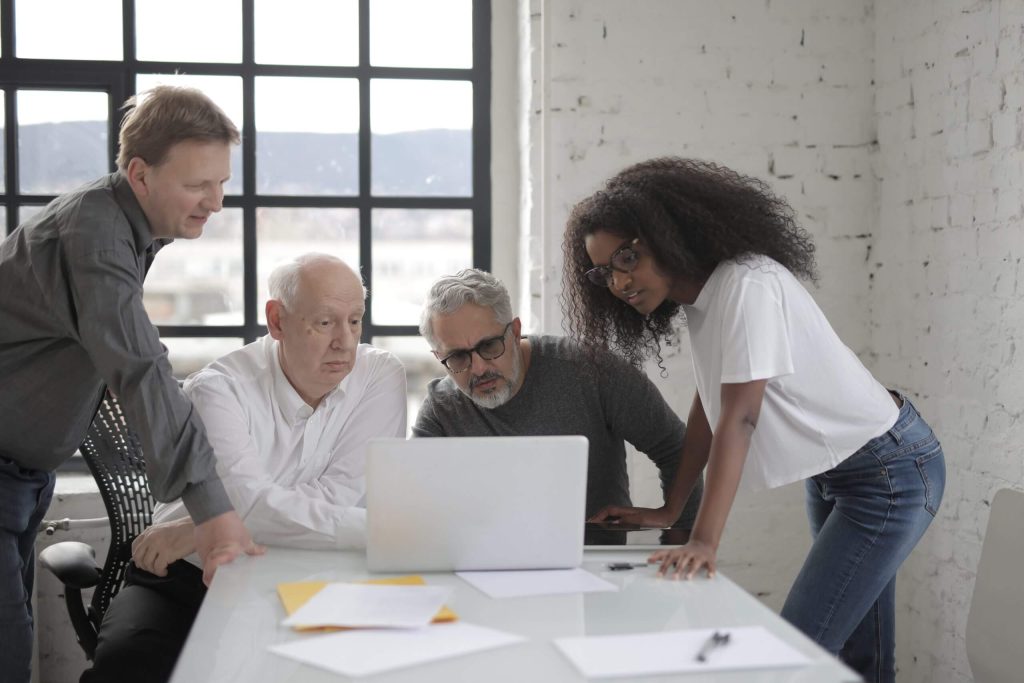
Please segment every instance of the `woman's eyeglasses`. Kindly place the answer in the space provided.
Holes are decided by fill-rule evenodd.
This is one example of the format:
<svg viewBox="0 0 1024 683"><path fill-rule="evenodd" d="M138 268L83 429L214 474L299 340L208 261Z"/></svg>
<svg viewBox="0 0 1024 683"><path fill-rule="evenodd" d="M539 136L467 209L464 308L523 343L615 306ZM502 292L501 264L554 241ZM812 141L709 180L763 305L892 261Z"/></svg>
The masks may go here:
<svg viewBox="0 0 1024 683"><path fill-rule="evenodd" d="M596 266L585 272L587 279L596 286L603 287L611 287L613 280L613 271L628 273L632 272L637 266L640 255L634 246L639 242L639 238L634 238L632 241L616 250L611 256L609 265Z"/></svg>
<svg viewBox="0 0 1024 683"><path fill-rule="evenodd" d="M438 360L453 374L458 374L469 368L472 363L472 353L476 353L484 360L493 360L502 356L506 350L505 338L512 322L506 325L502 335L484 339L471 349L457 350Z"/></svg>

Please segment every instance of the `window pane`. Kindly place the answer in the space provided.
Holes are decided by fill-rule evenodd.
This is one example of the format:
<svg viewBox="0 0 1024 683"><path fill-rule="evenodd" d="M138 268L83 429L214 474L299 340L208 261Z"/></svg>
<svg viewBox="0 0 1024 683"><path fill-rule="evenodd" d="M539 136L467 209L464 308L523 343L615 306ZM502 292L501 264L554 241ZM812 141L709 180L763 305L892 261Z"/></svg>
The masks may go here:
<svg viewBox="0 0 1024 683"><path fill-rule="evenodd" d="M169 85L189 87L199 89L221 107L240 132L243 124L242 81L241 77L176 74L137 74L136 79L136 91L141 93L158 85ZM226 194L241 194L243 173L241 145L233 145L231 151L231 163L232 177L225 187Z"/></svg>
<svg viewBox="0 0 1024 683"><path fill-rule="evenodd" d="M174 377L180 380L201 369L214 360L243 346L243 338L201 338L179 337L162 337L161 341L167 347L169 360L171 364Z"/></svg>
<svg viewBox="0 0 1024 683"><path fill-rule="evenodd" d="M444 368L432 354L426 341L417 335L412 337L374 337L371 343L375 346L392 352L400 359L405 367L407 379L407 434L411 436L411 429L427 392L427 383L432 379L445 376Z"/></svg>
<svg viewBox="0 0 1024 683"><path fill-rule="evenodd" d="M372 289L373 323L389 325L418 325L423 303L429 288L439 276L453 273L472 266L472 212L468 210L424 210L382 209L373 211L372 218L373 251L373 280Z"/></svg>
<svg viewBox="0 0 1024 683"><path fill-rule="evenodd" d="M292 195L355 195L358 191L358 148L359 106L358 83L355 79L261 77L256 79L257 189L258 193Z"/></svg>
<svg viewBox="0 0 1024 683"><path fill-rule="evenodd" d="M358 65L359 45L358 0L292 0L286 3L279 0L255 0L255 59L257 63L350 66Z"/></svg>
<svg viewBox="0 0 1024 683"><path fill-rule="evenodd" d="M122 0L92 0L88 3L81 0L16 0L15 7L16 56L20 58L65 59L121 60L123 56L122 19Z"/></svg>
<svg viewBox="0 0 1024 683"><path fill-rule="evenodd" d="M376 66L472 68L472 0L436 0L430 3L419 0L371 0L370 13L370 39L371 63Z"/></svg>
<svg viewBox="0 0 1024 683"><path fill-rule="evenodd" d="M141 0L136 0L136 55L139 60L181 62L220 62L241 63L241 0Z"/></svg>
<svg viewBox="0 0 1024 683"><path fill-rule="evenodd" d="M243 273L242 209L226 209L210 218L201 237L195 240L179 239L159 251L148 273L144 286L144 304L152 322L157 324L218 325L239 325L243 323Z"/></svg>
<svg viewBox="0 0 1024 683"><path fill-rule="evenodd" d="M470 196L472 192L472 83L464 81L403 80L376 79L371 82L372 192L376 195Z"/></svg>
<svg viewBox="0 0 1024 683"><path fill-rule="evenodd" d="M259 208L257 212L257 268L258 290L257 308L259 312L259 321L265 324L265 303L268 297L267 279L274 268L281 263L308 252L323 252L340 258L354 268L359 269L359 218L357 209L275 208Z"/></svg>
<svg viewBox="0 0 1024 683"><path fill-rule="evenodd" d="M109 171L108 130L109 96L101 92L19 90L17 94L17 109L19 157L19 190L27 194L55 194L73 189L105 174Z"/></svg>
<svg viewBox="0 0 1024 683"><path fill-rule="evenodd" d="M19 225L42 211L45 207L45 205L21 205L18 209L18 216L17 218Z"/></svg>

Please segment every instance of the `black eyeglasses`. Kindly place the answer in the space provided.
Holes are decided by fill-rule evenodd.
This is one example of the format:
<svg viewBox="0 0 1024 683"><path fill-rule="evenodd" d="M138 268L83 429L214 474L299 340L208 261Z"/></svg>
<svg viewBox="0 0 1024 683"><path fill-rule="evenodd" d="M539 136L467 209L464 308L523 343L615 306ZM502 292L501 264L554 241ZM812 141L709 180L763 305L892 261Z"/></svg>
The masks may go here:
<svg viewBox="0 0 1024 683"><path fill-rule="evenodd" d="M461 373L470 367L472 363L472 353L476 353L484 360L493 360L502 356L506 350L505 339L512 322L506 325L501 335L481 340L474 348L454 351L439 361L453 374Z"/></svg>
<svg viewBox="0 0 1024 683"><path fill-rule="evenodd" d="M639 238L634 238L633 240L617 249L611 256L609 265L596 266L585 272L587 279L596 286L603 287L611 287L613 280L613 271L628 273L632 272L637 267L640 255L634 246L639 242Z"/></svg>

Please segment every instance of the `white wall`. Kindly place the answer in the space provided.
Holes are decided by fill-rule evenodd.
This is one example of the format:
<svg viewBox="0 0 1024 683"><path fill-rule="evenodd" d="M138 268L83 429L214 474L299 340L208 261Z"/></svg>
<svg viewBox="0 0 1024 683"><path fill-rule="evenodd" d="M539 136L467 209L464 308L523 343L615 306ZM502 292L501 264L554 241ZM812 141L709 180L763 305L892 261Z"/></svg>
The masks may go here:
<svg viewBox="0 0 1024 683"><path fill-rule="evenodd" d="M1015 350L1024 327L1024 228L1021 209L1024 196L1024 156L1020 134L1024 101L1024 3L1014 0L986 2L878 0L875 44L879 149L876 166L880 181L880 222L869 267L872 274L870 343L876 373L909 390L943 442L949 470L945 498L939 517L900 575L899 646L905 682L971 681L963 634L991 498L1000 487L1024 488L1023 358Z"/></svg>
<svg viewBox="0 0 1024 683"><path fill-rule="evenodd" d="M519 155L521 146L519 134L520 123L518 77L519 22L516 2L493 2L492 7L492 100L491 104L492 250L492 272L505 283L511 295L514 309L518 308L520 288L520 169ZM416 415L410 412L410 421Z"/></svg>
<svg viewBox="0 0 1024 683"><path fill-rule="evenodd" d="M883 383L905 390L935 428L946 449L949 481L942 512L899 575L898 660L901 681L970 681L962 636L991 495L1002 486L1024 487L1021 360L1015 341L1024 324L1024 243L1021 218L1024 187L1021 127L1024 102L1024 4L1018 0L727 0L711 3L694 0L521 0L522 20L529 29L529 45L520 48L532 80L525 86L529 149L524 184L524 297L534 330L560 330L561 233L571 205L624 165L666 153L712 159L764 179L790 200L817 243L821 282L812 292L841 336ZM730 575L778 609L808 544L799 488L791 487L740 501L730 519L722 554ZM685 335L679 350L668 359L669 378L652 375L675 408L685 415L693 389ZM640 500L657 500L656 479L638 460L632 464Z"/></svg>

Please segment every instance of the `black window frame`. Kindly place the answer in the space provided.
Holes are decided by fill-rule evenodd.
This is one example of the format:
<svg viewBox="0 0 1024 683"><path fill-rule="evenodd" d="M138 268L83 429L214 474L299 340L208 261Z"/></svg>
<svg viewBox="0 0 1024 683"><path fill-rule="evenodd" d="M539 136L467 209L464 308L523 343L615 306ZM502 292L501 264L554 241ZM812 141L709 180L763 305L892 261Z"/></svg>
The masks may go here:
<svg viewBox="0 0 1024 683"><path fill-rule="evenodd" d="M491 0L472 0L472 68L383 67L370 65L370 0L359 0L359 63L355 66L270 65L255 63L255 0L241 0L242 56L241 63L161 62L136 60L135 0L122 0L123 60L117 61L16 58L15 0L0 0L0 87L4 92L4 181L0 206L6 207L6 231L9 235L18 225L20 206L46 204L57 195L22 194L18 190L17 91L34 89L103 91L109 94L108 167L114 172L121 104L134 93L136 74L185 72L190 75L236 76L242 78L242 194L225 196L224 207L241 209L243 229L243 323L239 325L157 325L162 337L241 338L248 344L266 333L266 326L258 321L262 302L257 301L257 235L256 214L258 208L346 208L359 210L360 266L369 294L362 336L364 343L375 337L402 337L419 335L416 325L381 325L372 321L374 283L372 217L374 209L469 209L472 213L472 266L489 271L491 267L491 41ZM323 77L359 79L359 188L356 196L292 195L260 195L256 190L255 79L262 76ZM472 194L467 197L421 196L374 196L371 191L371 80L376 79L446 80L469 81L473 85Z"/></svg>

